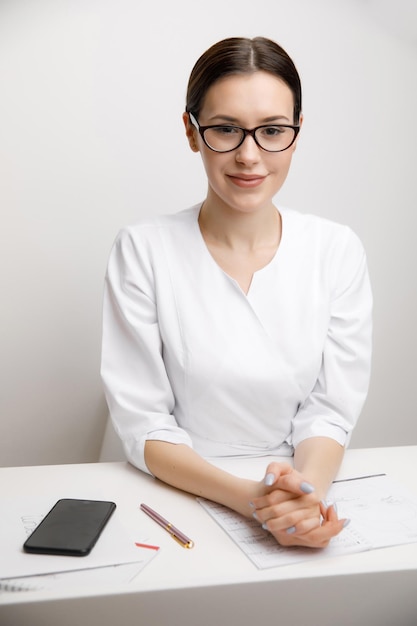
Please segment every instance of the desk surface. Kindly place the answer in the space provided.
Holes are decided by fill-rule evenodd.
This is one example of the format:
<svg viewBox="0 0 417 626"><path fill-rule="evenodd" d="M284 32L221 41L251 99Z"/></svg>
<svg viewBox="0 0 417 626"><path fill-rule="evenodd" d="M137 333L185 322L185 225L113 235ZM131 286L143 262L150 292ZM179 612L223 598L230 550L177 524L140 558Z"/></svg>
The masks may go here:
<svg viewBox="0 0 417 626"><path fill-rule="evenodd" d="M165 515L196 542L193 550L183 549L161 528L144 514L140 516L141 534L147 534L162 550L129 585L76 588L66 590L7 593L0 594L0 623L9 626L28 624L32 626L54 624L131 624L195 624L199 626L227 623L252 624L261 620L283 618L285 625L326 624L417 625L417 543L263 570L258 570L196 501L193 496L180 492L142 473L126 463L0 468L0 488L3 498L59 493L61 497L104 498L114 500L124 521L138 518L138 504L143 501ZM385 472L417 495L417 446L347 450L339 478ZM267 463L265 459L223 460L221 466L236 473L261 479Z"/></svg>

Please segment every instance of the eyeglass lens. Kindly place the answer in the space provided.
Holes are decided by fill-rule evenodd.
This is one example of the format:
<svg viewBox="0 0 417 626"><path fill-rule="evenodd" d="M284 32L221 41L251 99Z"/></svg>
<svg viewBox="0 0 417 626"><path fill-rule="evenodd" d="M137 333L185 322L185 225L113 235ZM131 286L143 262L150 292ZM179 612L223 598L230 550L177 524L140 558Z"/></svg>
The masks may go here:
<svg viewBox="0 0 417 626"><path fill-rule="evenodd" d="M275 126L264 126L260 127L255 130L255 137L257 142L260 147L268 151L282 151L288 148L293 142L295 137L295 129L282 126L273 125ZM235 149L242 143L245 133L242 129L232 126L216 126L205 129L204 134L204 138L209 147L219 152L228 151Z"/></svg>

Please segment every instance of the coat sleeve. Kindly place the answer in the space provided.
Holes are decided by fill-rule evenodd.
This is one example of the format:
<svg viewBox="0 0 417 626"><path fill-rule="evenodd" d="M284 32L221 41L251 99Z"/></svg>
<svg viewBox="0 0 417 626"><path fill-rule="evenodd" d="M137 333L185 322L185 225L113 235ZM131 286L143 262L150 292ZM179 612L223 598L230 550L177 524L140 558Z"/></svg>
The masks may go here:
<svg viewBox="0 0 417 626"><path fill-rule="evenodd" d="M293 421L291 443L295 448L303 440L311 437L320 436L332 438L344 446L348 445L352 432L364 404L368 390L370 377L372 342L372 296L365 253L361 242L349 228L343 242L339 241L333 252L330 265L331 269L331 292L328 329L323 348L321 368L313 389L301 405Z"/></svg>
<svg viewBox="0 0 417 626"><path fill-rule="evenodd" d="M149 473L144 457L145 440L154 439L193 446L189 435L177 425L173 412L175 401L162 356L163 349L158 322L154 280L149 243L145 237L141 238L126 228L118 234L110 255L105 280L103 311L103 327L101 372L106 398L114 428L121 439L128 460L139 469Z"/></svg>

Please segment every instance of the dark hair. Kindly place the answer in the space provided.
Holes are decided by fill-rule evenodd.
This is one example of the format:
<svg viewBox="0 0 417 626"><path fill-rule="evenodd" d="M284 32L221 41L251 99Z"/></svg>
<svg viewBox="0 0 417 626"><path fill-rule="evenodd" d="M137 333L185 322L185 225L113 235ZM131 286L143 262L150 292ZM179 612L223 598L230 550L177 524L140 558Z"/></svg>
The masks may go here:
<svg viewBox="0 0 417 626"><path fill-rule="evenodd" d="M257 71L265 71L271 73L285 82L292 91L294 100L294 123L298 124L300 116L302 103L302 97L300 77L292 60L282 47L270 39L258 37L252 39L239 37L225 39L211 46L198 60L192 69L188 84L186 100L186 112L192 112L197 118L202 107L205 96L208 90L217 80L228 75L253 73Z"/></svg>

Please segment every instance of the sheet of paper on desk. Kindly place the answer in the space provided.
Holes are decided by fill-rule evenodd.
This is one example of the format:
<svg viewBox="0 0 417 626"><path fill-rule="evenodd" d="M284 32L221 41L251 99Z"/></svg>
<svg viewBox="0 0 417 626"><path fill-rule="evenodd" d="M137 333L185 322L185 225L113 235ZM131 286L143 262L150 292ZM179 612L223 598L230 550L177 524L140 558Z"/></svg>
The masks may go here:
<svg viewBox="0 0 417 626"><path fill-rule="evenodd" d="M214 519L253 562L259 569L294 564L301 561L341 555L400 544L417 542L417 499L399 484L393 482L386 475L342 481L333 484L327 499L337 503L339 517L348 517L352 521L325 549L317 551L301 548L287 548L280 546L268 531L264 530L256 520L249 520L221 505L199 498L201 504Z"/></svg>
<svg viewBox="0 0 417 626"><path fill-rule="evenodd" d="M2 511L0 517L0 588L18 586L18 578L22 579L22 588L32 588L37 585L43 588L58 584L65 572L74 572L77 581L107 577L111 580L134 578L133 569L138 573L159 551L136 546L137 541L144 542L144 538L137 536L133 537L131 531L125 528L115 511L90 554L82 557L30 554L26 554L22 547L25 540L55 502L50 500L21 498L2 502ZM68 574L65 584L72 579ZM55 576L47 580L46 574ZM103 571L97 572L97 567ZM34 577L30 581L28 577ZM13 582L9 579L17 579ZM121 567L127 565L132 567Z"/></svg>
<svg viewBox="0 0 417 626"><path fill-rule="evenodd" d="M146 565L147 561L89 569L65 572L61 572L42 575L34 575L22 577L4 578L0 579L0 594L4 592L14 592L67 589L71 587L80 587L104 585L110 584L113 590L118 585L130 583Z"/></svg>

